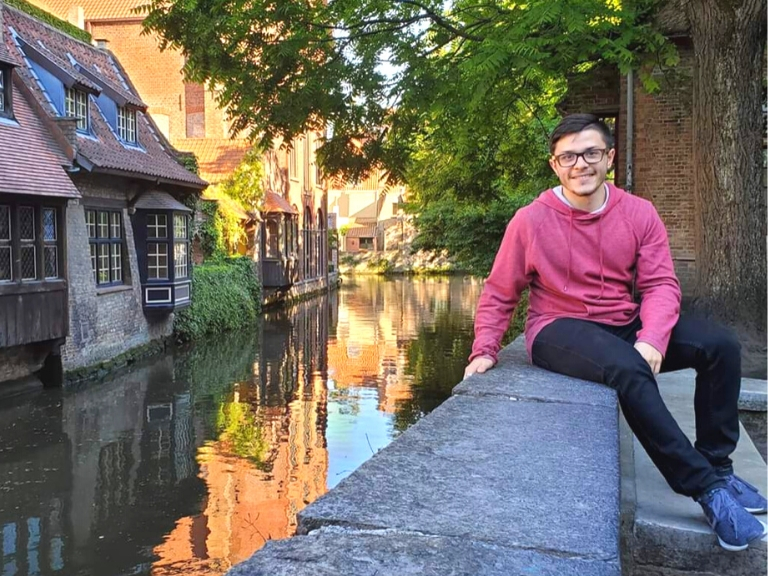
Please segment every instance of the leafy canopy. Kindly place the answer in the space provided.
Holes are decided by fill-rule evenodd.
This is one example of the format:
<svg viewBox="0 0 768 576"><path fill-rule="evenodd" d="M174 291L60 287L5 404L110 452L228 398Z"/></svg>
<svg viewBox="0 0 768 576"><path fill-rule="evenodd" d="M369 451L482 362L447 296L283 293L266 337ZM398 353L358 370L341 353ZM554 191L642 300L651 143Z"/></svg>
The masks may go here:
<svg viewBox="0 0 768 576"><path fill-rule="evenodd" d="M153 0L146 6L145 31L160 34L162 46L181 50L186 57L185 73L190 80L209 84L228 111L236 131L244 131L263 146L289 141L307 130L328 130L328 139L320 150L320 162L327 173L356 179L375 166L387 169L393 179L404 180L419 140L445 129L461 143L467 126L507 126L512 115L537 114L540 94L550 94L566 75L583 72L601 61L616 64L623 71L637 66L650 88L654 78L645 72L644 62L674 63L675 51L648 22L658 0L531 0L524 2L469 0Z"/></svg>

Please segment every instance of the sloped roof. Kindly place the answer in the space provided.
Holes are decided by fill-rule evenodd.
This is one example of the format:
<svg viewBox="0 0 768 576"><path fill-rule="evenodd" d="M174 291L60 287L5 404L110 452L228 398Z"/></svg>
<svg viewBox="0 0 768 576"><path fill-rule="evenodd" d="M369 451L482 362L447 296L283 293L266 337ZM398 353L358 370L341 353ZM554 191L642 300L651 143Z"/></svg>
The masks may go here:
<svg viewBox="0 0 768 576"><path fill-rule="evenodd" d="M261 212L268 213L279 213L298 214L298 211L289 204L288 201L278 194L273 192L268 191L265 195L264 202L264 206Z"/></svg>
<svg viewBox="0 0 768 576"><path fill-rule="evenodd" d="M48 131L19 90L14 85L12 95L13 109L16 122L0 119L0 192L78 198L80 194L66 173L64 168L69 162Z"/></svg>
<svg viewBox="0 0 768 576"><path fill-rule="evenodd" d="M183 167L175 158L176 151L159 135L153 123L145 113L137 111L137 134L140 147L127 147L118 140L95 102L91 99L90 114L91 135L77 135L77 162L88 170L118 174L196 188L206 187L206 182ZM103 86L117 87L136 104L142 101L112 54L75 39L13 8L6 6L3 8L5 28L3 36L7 50L21 58L22 54L11 33L11 27L22 40L59 65L66 73L96 84L92 79L104 79ZM40 106L54 119L59 114L28 67L24 65L16 69L20 77L36 98ZM87 70L88 78L80 71Z"/></svg>
<svg viewBox="0 0 768 576"><path fill-rule="evenodd" d="M143 194L136 200L134 207L138 209L147 209L170 210L192 213L191 209L180 202L166 192L158 190L153 190Z"/></svg>
<svg viewBox="0 0 768 576"><path fill-rule="evenodd" d="M232 139L190 138L173 140L175 145L179 150L194 153L198 161L199 173L201 177L213 185L227 179L240 164L251 146L247 140L241 139Z"/></svg>
<svg viewBox="0 0 768 576"><path fill-rule="evenodd" d="M363 226L361 227L351 228L347 231L346 238L371 238L376 236L376 226Z"/></svg>
<svg viewBox="0 0 768 576"><path fill-rule="evenodd" d="M143 14L137 14L132 11L136 8L149 3L147 0L33 0L33 3L67 21L71 8L83 7L84 19L89 20L120 19L128 19L143 18Z"/></svg>

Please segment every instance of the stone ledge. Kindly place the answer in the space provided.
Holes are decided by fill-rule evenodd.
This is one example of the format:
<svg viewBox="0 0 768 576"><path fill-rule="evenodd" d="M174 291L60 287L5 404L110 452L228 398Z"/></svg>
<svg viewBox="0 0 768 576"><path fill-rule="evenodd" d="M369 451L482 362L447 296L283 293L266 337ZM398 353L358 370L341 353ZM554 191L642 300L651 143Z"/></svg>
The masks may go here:
<svg viewBox="0 0 768 576"><path fill-rule="evenodd" d="M387 530L377 531L360 531L329 527L317 530L307 535L279 541L271 541L249 560L232 569L227 576L316 576L320 575L413 576L446 576L453 575L494 576L531 575L542 576L621 576L618 563L574 558L563 558L534 551L507 548L494 544L463 539L424 535L412 532Z"/></svg>
<svg viewBox="0 0 768 576"><path fill-rule="evenodd" d="M484 374L471 376L457 385L452 394L479 396L499 396L531 401L552 402L610 407L617 407L616 392L602 385L552 373L530 364L523 338L520 337L500 352L498 365Z"/></svg>
<svg viewBox="0 0 768 576"><path fill-rule="evenodd" d="M233 569L231 576L266 574L342 574L346 576L418 574L468 574L488 576L521 574L620 575L619 536L619 438L616 395L609 389L547 372L529 365L521 339L503 351L500 365L489 373L473 377L456 388L457 393L374 456L340 484L298 514L298 537L268 544L244 564Z"/></svg>
<svg viewBox="0 0 768 576"><path fill-rule="evenodd" d="M741 384L741 391L739 399L739 410L758 412L764 412L768 411L768 382L764 380L749 378L743 378Z"/></svg>

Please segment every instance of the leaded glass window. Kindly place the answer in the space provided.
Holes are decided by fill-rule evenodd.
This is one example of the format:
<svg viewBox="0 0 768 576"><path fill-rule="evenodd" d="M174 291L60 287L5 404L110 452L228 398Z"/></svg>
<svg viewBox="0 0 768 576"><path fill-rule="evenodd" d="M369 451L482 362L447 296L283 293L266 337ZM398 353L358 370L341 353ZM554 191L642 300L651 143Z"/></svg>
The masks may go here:
<svg viewBox="0 0 768 576"><path fill-rule="evenodd" d="M109 210L91 209L86 211L86 225L89 237L92 272L95 283L100 286L122 284L124 280L123 265L123 251L122 212L118 210Z"/></svg>

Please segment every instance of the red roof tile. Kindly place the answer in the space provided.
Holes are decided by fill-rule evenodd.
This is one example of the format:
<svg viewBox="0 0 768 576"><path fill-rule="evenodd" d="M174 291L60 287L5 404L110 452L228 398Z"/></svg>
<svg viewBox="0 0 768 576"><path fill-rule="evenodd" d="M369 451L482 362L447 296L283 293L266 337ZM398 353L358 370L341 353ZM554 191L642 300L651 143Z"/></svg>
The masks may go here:
<svg viewBox="0 0 768 576"><path fill-rule="evenodd" d="M346 238L371 238L376 236L376 226L366 226L362 227L351 228L347 231Z"/></svg>
<svg viewBox="0 0 768 576"><path fill-rule="evenodd" d="M14 85L12 97L14 115L17 122L0 119L0 192L51 196L80 197L80 194L64 170L63 166L68 166L69 162L23 96Z"/></svg>
<svg viewBox="0 0 768 576"><path fill-rule="evenodd" d="M175 151L159 133L148 116L141 112L137 112L137 131L140 147L127 147L119 141L92 98L90 109L91 135L78 135L78 162L88 170L114 172L199 188L204 188L207 183L187 170L175 160ZM104 79L110 86L119 87L137 101L141 101L126 74L111 54L75 39L15 9L4 6L5 29L3 34L8 50L22 56L10 33L10 27L26 42L35 47L70 72L82 76L71 62L71 58L88 71L91 77ZM19 75L51 117L57 117L58 113L29 69L26 65L17 68Z"/></svg>
<svg viewBox="0 0 768 576"><path fill-rule="evenodd" d="M288 201L281 196L273 192L266 192L264 200L264 207L261 211L267 213L279 213L298 214L298 211L289 204Z"/></svg>
<svg viewBox="0 0 768 576"><path fill-rule="evenodd" d="M242 139L221 139L201 138L199 139L179 139L174 141L175 146L180 150L194 153L198 161L199 173L201 177L211 184L219 183L232 174L242 161L250 147L249 141Z"/></svg>
<svg viewBox="0 0 768 576"><path fill-rule="evenodd" d="M72 8L82 7L85 20L142 18L142 14L136 14L133 10L138 7L150 3L146 0L32 0L32 3L67 21Z"/></svg>

